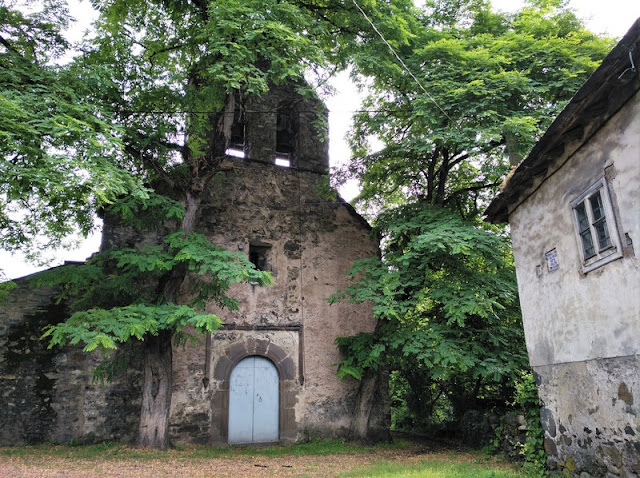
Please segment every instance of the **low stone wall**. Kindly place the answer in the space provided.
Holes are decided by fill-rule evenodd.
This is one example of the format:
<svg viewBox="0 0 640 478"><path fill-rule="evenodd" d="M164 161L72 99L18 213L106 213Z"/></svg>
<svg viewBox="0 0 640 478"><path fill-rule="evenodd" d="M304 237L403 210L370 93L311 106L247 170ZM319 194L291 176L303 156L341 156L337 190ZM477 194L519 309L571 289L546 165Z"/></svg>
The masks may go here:
<svg viewBox="0 0 640 478"><path fill-rule="evenodd" d="M51 377L56 368L55 351L47 350L38 339L42 333L42 327L48 323L60 321L64 314L63 308L51 303L52 290L46 289L27 291L23 282L9 297L0 312L0 392L2 412L0 416L0 443L11 445L29 444L53 439L56 434L57 413L54 406L55 398L54 381Z"/></svg>
<svg viewBox="0 0 640 478"><path fill-rule="evenodd" d="M85 354L79 347L47 348L47 343L40 338L46 325L60 322L68 316L64 306L55 303L53 291L47 288L30 288L28 277L16 281L19 287L12 292L0 309L0 435L0 445L23 445L47 442L66 443L72 440L82 441L107 440L132 440L137 428L140 405L140 380L134 366L113 383L104 386L92 383L92 372L101 359L99 354Z"/></svg>
<svg viewBox="0 0 640 478"><path fill-rule="evenodd" d="M551 472L571 476L610 476L633 477L640 475L640 421L638 417L640 397L640 355L553 365L533 368L538 380L540 398L544 404L541 410L541 419L545 434L545 447Z"/></svg>

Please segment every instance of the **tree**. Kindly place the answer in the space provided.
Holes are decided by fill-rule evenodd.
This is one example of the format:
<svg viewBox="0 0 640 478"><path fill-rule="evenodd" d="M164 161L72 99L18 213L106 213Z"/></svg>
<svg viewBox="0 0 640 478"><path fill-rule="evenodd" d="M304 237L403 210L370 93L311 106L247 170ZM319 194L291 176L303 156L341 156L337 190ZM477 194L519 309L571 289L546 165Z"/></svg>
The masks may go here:
<svg viewBox="0 0 640 478"><path fill-rule="evenodd" d="M55 247L74 232L86 236L93 228L95 210L125 194L146 195L140 181L118 166L115 160L122 154L122 148L109 111L99 110L86 98L92 83L80 80L71 68L54 64L70 51L70 46L60 32L68 26L69 18L66 6L58 0L48 0L41 3L41 10L27 14L19 11L13 1L0 7L0 104L3 116L0 126L0 216L0 247L6 250L21 250L33 258L37 256L42 237L46 242L42 247Z"/></svg>
<svg viewBox="0 0 640 478"><path fill-rule="evenodd" d="M408 44L398 48L398 53L417 80L411 78L387 48L361 52L355 61L357 71L369 85L364 111L357 115L351 137L354 157L344 174L361 181L363 188L359 201L382 208L411 201L424 201L430 204L454 207L464 216L479 214L489 198L493 195L510 166L518 163L574 93L589 76L612 47L612 40L600 38L588 31L561 0L533 1L513 15L491 11L489 2L477 0L434 0L427 2ZM371 154L369 140L373 135L383 144L380 151Z"/></svg>
<svg viewBox="0 0 640 478"><path fill-rule="evenodd" d="M480 223L479 216L512 164L517 164L559 111L610 50L612 42L589 33L562 0L534 1L515 14L494 13L486 0L435 0L427 2L405 45L391 44L402 62L386 47L356 52L355 68L370 92L350 134L354 158L341 174L359 180L364 187L356 202L369 209L383 244L383 258L360 263L353 271L354 284L335 299L373 302L378 325L376 332L338 340L347 355L340 367L340 374L358 376L368 369L390 368L396 396L408 406L409 420L429 421L443 402L459 420L463 411L470 408L486 409L512 400L519 371L527 367L512 264L505 232ZM380 140L381 150L371 152L370 137Z"/></svg>
<svg viewBox="0 0 640 478"><path fill-rule="evenodd" d="M337 339L348 356L339 366L339 374L360 378L367 368L379 369L385 366L397 372L408 388L404 393L414 420L428 422L443 397L450 403L456 416L471 408L487 409L508 397L513 377L526 366L527 360L518 305L514 266L509 243L505 237L483 230L473 223L462 219L453 211L423 203L418 203L401 207L378 217L378 228L384 232L385 251L384 258L359 261L352 270L353 285L335 296L333 300L371 301L378 326L375 332Z"/></svg>
<svg viewBox="0 0 640 478"><path fill-rule="evenodd" d="M54 107L66 104L60 80L70 77L75 85L87 85L67 103L81 105L99 121L100 133L94 144L115 171L144 183L143 193L133 197L120 189L112 201L78 201L84 219L99 206L106 215L120 215L122 220L153 219L162 239L148 249L106 251L81 267L64 268L49 275L46 282L57 284L75 312L68 321L47 330L52 345L85 343L85 350L111 350L120 343L135 340L143 341L145 360L144 388L138 445L159 448L168 447L172 338L181 338L184 326L191 325L201 332L214 329L217 318L199 311L208 300L233 308L234 302L224 294L230 283L252 277L268 284L270 276L256 272L249 263L218 250L195 232L202 194L219 172L230 140L234 110L242 108L246 97L266 92L271 85L290 84L307 94L314 94L303 78L308 71L344 67L349 52L372 39L365 20L355 5L335 0L211 0L171 1L95 0L92 5L100 11L93 38L84 44L82 54L65 68L38 66L38 71L57 73L46 81ZM381 29L401 43L408 34L401 21L403 12L412 12L413 4L407 0L366 5L371 15L381 20ZM25 182L28 197L41 201L56 225L62 217L60 211L48 209L57 199ZM80 133L63 143L67 148L59 159L69 161L78 159L76 153L87 137ZM103 181L92 169L103 156L90 157L79 171L97 185ZM183 308L182 286L189 281L197 289L194 308ZM38 154L53 158L59 147L57 143L38 145ZM6 154L11 155L27 132L36 139L41 133L16 131L17 145L8 147ZM56 161L33 165L38 174L45 175ZM54 186L67 190L76 186L55 178ZM28 111L37 106L33 102L24 104ZM19 88L8 79L11 88Z"/></svg>

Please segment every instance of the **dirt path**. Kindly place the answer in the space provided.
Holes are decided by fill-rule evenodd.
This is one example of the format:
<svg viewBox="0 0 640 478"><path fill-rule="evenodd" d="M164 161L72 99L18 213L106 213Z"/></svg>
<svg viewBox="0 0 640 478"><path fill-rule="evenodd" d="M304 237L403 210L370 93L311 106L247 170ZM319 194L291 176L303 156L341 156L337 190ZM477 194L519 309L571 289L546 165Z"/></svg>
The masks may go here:
<svg viewBox="0 0 640 478"><path fill-rule="evenodd" d="M100 476L123 477L275 477L310 476L308 477L334 476L342 472L385 458L383 454L375 455L339 455L284 457L246 457L199 459L187 462L181 459L131 460L111 460L99 463L91 461L54 459L39 463L35 462L28 463L22 460L11 458L7 461L3 460L0 464L0 477L79 477ZM408 459L398 455L395 459Z"/></svg>
<svg viewBox="0 0 640 478"><path fill-rule="evenodd" d="M107 450L103 459L89 459L72 456L65 457L63 452L33 455L29 453L21 454L0 455L0 477L159 477L231 477L235 478L254 477L329 477L380 461L401 461L407 465L422 460L432 461L452 460L458 462L473 462L478 456L467 452L443 449L439 446L430 446L425 443L414 443L403 448L372 448L369 452L337 453L318 455L307 455L285 454L277 456L266 456L262 454L228 454L218 457L209 458L198 456L194 449L172 450L161 456L125 458L127 454L120 451L118 456L110 456Z"/></svg>

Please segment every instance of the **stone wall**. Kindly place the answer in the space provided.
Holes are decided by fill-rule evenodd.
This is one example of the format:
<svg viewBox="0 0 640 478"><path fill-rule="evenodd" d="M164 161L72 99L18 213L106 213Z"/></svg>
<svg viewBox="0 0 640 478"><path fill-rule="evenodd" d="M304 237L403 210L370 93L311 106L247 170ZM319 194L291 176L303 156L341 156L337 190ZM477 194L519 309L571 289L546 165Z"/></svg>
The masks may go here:
<svg viewBox="0 0 640 478"><path fill-rule="evenodd" d="M539 392L544 404L540 414L545 434L545 447L548 457L548 463L552 471L576 474L583 472L593 476L617 476L630 477L640 475L640 442L637 437L640 432L639 406L640 400L640 356L633 356L533 367L539 382Z"/></svg>
<svg viewBox="0 0 640 478"><path fill-rule="evenodd" d="M247 100L245 159L228 159L205 193L197 220L199 231L223 248L244 253L250 260L255 253L261 254L261 266L272 273L276 283L266 289L243 283L233 286L229 293L238 300L239 310L231 312L210 306L209 311L219 313L226 327L210 337L202 347L175 353L175 378L180 384L173 396L172 419L174 436L177 441L192 441L195 432L199 440L215 444L225 444L228 406L228 375L238 361L251 352L271 359L279 371L281 380L280 439L286 441L298 440L306 435L330 437L388 438L389 418L388 389L384 378L372 377L363 386L355 380L338 380L335 365L341 358L334 341L339 336L372 331L375 325L369 306L348 304L328 305L329 296L347 285L347 273L355 260L379 254L377 239L372 237L367 223L346 203L337 196L322 196L328 189L328 161L326 136L319 127L327 112L318 100L301 97L290 88L276 87L260 98ZM283 108L295 115L295 146L290 156L290 167L275 166L277 114ZM206 438L206 421L211 425Z"/></svg>
<svg viewBox="0 0 640 478"><path fill-rule="evenodd" d="M62 308L51 304L51 291L46 289L28 290L23 282L9 297L7 302L0 311L0 392L2 412L0 416L0 444L29 444L53 439L56 435L57 414L54 407L54 376L56 369L56 352L45 349L39 339L46 324L58 322L65 316ZM19 295L22 300L16 300Z"/></svg>
<svg viewBox="0 0 640 478"><path fill-rule="evenodd" d="M198 229L221 247L249 255L256 247L265 254L264 268L273 274L276 284L263 288L248 284L237 284L229 291L239 304L238 311L220 310L212 305L209 310L220 315L226 325L201 346L174 352L175 389L172 412L172 432L175 440L186 442L197 436L198 441L224 445L226 438L226 418L228 411L228 375L235 364L249 353L270 358L279 369L281 377L281 441L293 441L308 435L327 437L351 436L354 425L354 415L360 399L358 381L337 379L336 364L341 358L334 341L337 336L373 330L374 324L370 307L350 304L328 305L327 298L347 284L347 273L355 259L378 255L377 240L370 236L370 229L349 205L337 198L323 198L319 191L326 185L326 176L310 170L279 167L267 162L235 159L208 190L201 209ZM367 411L366 429L376 427L378 435L388 435L388 390L376 381L376 412Z"/></svg>
<svg viewBox="0 0 640 478"><path fill-rule="evenodd" d="M272 86L268 93L257 97L250 97L246 99L244 106L246 113L246 131L245 152L247 158L273 163L277 156L278 114L285 113L291 117L293 124L292 138L293 149L288 156L291 167L322 173L328 173L327 109L319 99L306 96L302 96L295 91L296 85L288 85Z"/></svg>
<svg viewBox="0 0 640 478"><path fill-rule="evenodd" d="M29 283L30 276L16 281L19 287L11 293L0 309L0 407L0 444L19 445L47 442L65 443L71 440L130 440L137 429L140 401L140 375L134 366L111 384L104 386L92 383L92 372L102 359L98 354L85 355L79 347L69 347L48 349L46 341L40 339L46 325L57 323L69 317L65 307L55 303L53 290L46 288L32 288Z"/></svg>

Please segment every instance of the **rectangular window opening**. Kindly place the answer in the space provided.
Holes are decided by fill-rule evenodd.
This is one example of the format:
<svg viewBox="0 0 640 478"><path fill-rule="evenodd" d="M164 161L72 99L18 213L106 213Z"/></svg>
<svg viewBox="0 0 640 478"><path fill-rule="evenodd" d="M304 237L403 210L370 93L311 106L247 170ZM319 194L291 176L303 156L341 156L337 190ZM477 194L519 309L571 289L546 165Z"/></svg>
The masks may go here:
<svg viewBox="0 0 640 478"><path fill-rule="evenodd" d="M291 166L291 162L289 158L281 156L277 156L275 159L275 165L283 167L287 167L287 168Z"/></svg>
<svg viewBox="0 0 640 478"><path fill-rule="evenodd" d="M621 251L615 228L615 222L606 183L603 178L593 185L577 199L572 204L576 230L580 245L583 264L583 269L585 273L621 256Z"/></svg>
<svg viewBox="0 0 640 478"><path fill-rule="evenodd" d="M257 270L264 271L270 271L269 262L269 258L271 249L271 245L263 245L265 244L258 245L250 244L249 251L249 261L254 265Z"/></svg>
<svg viewBox="0 0 640 478"><path fill-rule="evenodd" d="M239 158L245 158L245 151L242 149L235 147L229 147L224 153L228 156Z"/></svg>
<svg viewBox="0 0 640 478"><path fill-rule="evenodd" d="M299 124L299 120L297 112L290 105L282 104L278 106L276 128L275 164L279 166L290 167L291 163L291 159L295 157L298 139Z"/></svg>
<svg viewBox="0 0 640 478"><path fill-rule="evenodd" d="M240 98L236 96L236 106L233 115L233 122L232 122L228 147L225 153L228 156L239 158L245 158L245 148L246 128L244 111L240 102Z"/></svg>

